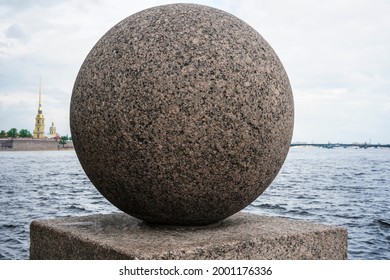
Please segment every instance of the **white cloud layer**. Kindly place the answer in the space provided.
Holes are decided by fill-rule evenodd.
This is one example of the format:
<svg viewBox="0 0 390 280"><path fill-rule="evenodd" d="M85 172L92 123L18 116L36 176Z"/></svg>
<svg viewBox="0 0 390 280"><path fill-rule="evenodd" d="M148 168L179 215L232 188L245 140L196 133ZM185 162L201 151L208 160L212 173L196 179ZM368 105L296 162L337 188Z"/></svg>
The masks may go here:
<svg viewBox="0 0 390 280"><path fill-rule="evenodd" d="M253 0L231 1L205 1L196 2L225 10L241 18L255 28L273 47L280 57L288 73L294 91L296 114L294 141L335 142L362 142L366 141L390 143L390 132L387 121L390 117L390 82L388 77L390 72L390 1L339 0L319 1L300 0L296 1L265 1ZM140 10L162 4L188 1L165 1L153 0L141 1L109 0L41 0L29 1L1 0L0 8L0 129L8 130L13 127L33 130L36 111L39 80L42 76L43 108L47 123L54 121L60 134L69 134L69 104L74 81L85 56L101 36L119 21Z"/></svg>

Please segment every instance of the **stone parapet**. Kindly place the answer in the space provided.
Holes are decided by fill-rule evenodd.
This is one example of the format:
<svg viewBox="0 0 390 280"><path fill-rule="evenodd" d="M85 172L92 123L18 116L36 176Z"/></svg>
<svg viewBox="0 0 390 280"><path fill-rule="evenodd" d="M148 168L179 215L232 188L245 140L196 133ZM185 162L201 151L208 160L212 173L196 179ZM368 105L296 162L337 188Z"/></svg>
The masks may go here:
<svg viewBox="0 0 390 280"><path fill-rule="evenodd" d="M277 217L270 217L241 212L230 217L218 223L203 227L187 226L169 226L148 224L130 216L122 213L76 217L68 217L45 220L37 220L32 222L30 228L30 259L85 259L89 260L102 259L160 259L165 260L184 259L240 259L244 260L255 259L328 259L336 260L347 258L347 230L342 228Z"/></svg>

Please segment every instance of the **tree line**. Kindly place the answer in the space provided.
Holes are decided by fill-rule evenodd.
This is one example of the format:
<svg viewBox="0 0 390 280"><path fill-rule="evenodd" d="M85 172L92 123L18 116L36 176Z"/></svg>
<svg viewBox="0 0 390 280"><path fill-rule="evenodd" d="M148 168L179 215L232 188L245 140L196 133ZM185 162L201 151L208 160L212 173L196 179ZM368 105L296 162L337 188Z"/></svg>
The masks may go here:
<svg viewBox="0 0 390 280"><path fill-rule="evenodd" d="M26 129L21 129L19 132L16 128L12 128L8 131L2 130L0 132L0 138L32 138L33 136L30 131ZM73 140L67 135L59 137L61 138L59 143L63 145L67 144L67 141Z"/></svg>
<svg viewBox="0 0 390 280"><path fill-rule="evenodd" d="M19 131L15 128L11 128L10 130L6 132L5 130L1 130L0 133L0 138L7 138L9 137L14 138L19 138L17 137L24 138L29 138L33 137L30 131L26 129L22 129Z"/></svg>

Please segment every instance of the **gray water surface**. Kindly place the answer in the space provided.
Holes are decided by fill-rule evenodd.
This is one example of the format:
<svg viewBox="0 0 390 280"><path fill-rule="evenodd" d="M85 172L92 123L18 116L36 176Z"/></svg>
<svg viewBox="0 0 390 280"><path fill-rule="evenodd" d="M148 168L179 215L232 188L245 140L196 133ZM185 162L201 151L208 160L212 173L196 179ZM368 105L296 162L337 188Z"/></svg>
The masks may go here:
<svg viewBox="0 0 390 280"><path fill-rule="evenodd" d="M291 148L285 163L278 176L267 190L245 210L263 215L280 216L345 227L349 233L348 258L353 259L390 259L390 149L365 149L343 148L330 149L312 148ZM118 212L93 186L82 170L74 151L50 151L40 152L0 152L0 259L28 259L29 241L29 224L36 219Z"/></svg>

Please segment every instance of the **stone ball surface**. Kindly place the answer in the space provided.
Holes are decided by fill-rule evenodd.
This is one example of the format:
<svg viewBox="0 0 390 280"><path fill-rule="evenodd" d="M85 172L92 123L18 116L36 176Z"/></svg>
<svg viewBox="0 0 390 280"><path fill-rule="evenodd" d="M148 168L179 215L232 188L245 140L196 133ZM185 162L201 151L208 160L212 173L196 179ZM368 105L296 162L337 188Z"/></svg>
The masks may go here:
<svg viewBox="0 0 390 280"><path fill-rule="evenodd" d="M119 209L137 218L153 223L183 225L203 225L219 221L243 209L258 197L271 183L280 169L287 155L292 137L294 113L292 92L287 75L279 59L269 44L253 28L233 15L211 7L191 4L172 4L144 10L128 17L113 27L100 39L87 56L78 74L71 97L70 116L71 132L76 152L84 171L100 193Z"/></svg>

